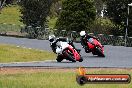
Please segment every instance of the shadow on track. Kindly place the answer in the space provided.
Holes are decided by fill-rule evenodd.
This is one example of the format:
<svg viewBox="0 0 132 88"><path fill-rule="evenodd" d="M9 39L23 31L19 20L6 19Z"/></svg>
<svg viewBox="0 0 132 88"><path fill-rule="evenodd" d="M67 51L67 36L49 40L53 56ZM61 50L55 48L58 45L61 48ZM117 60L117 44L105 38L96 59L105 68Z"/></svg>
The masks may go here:
<svg viewBox="0 0 132 88"><path fill-rule="evenodd" d="M92 56L81 56L84 58L90 58L88 59L93 58L91 59L95 58L97 59L98 58L106 58L104 57L100 57L96 55Z"/></svg>
<svg viewBox="0 0 132 88"><path fill-rule="evenodd" d="M48 61L45 63L77 63L75 62L67 61L65 60L61 62L58 62L54 60L55 61Z"/></svg>

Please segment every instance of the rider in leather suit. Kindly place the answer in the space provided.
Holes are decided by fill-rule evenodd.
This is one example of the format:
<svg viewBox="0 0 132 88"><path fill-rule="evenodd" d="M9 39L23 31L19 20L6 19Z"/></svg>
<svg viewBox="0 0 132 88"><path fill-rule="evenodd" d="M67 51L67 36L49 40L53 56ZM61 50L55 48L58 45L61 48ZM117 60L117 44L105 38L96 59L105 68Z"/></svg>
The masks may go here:
<svg viewBox="0 0 132 88"><path fill-rule="evenodd" d="M57 38L53 35L49 36L50 45L54 53L56 53L56 43L59 41L69 42L67 43L70 45L79 52L80 52L80 50L75 48L75 47L72 41L69 41L68 38L62 37Z"/></svg>
<svg viewBox="0 0 132 88"><path fill-rule="evenodd" d="M81 31L80 33L81 39L80 37L81 43L81 44L85 50L86 53L89 53L90 51L89 46L88 48L87 42L88 40L91 44L92 42L92 38L97 39L98 41L98 39L92 36L88 35L85 31Z"/></svg>

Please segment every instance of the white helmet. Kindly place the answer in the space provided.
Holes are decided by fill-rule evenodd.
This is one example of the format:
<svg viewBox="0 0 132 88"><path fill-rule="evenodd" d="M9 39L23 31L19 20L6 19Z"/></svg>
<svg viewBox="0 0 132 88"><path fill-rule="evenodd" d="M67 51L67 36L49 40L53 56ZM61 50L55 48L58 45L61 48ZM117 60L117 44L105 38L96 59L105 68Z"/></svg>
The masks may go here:
<svg viewBox="0 0 132 88"><path fill-rule="evenodd" d="M80 36L85 36L86 34L86 32L85 31L81 31L80 34Z"/></svg>
<svg viewBox="0 0 132 88"><path fill-rule="evenodd" d="M55 35L50 35L49 37L49 41L52 42L55 40Z"/></svg>

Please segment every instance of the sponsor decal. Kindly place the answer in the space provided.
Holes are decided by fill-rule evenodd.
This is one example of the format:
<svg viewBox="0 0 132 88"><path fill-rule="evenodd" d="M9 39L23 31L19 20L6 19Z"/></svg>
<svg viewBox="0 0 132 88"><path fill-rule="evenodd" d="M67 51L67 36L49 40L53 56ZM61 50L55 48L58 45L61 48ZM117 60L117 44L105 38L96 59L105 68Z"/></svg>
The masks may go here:
<svg viewBox="0 0 132 88"><path fill-rule="evenodd" d="M79 70L79 75L77 75L76 79L77 83L81 85L86 84L93 84L94 83L98 84L102 83L100 84L104 83L113 84L119 83L123 84L121 83L126 83L126 84L130 83L131 79L130 75L128 74L86 74L86 69L82 67L80 67Z"/></svg>

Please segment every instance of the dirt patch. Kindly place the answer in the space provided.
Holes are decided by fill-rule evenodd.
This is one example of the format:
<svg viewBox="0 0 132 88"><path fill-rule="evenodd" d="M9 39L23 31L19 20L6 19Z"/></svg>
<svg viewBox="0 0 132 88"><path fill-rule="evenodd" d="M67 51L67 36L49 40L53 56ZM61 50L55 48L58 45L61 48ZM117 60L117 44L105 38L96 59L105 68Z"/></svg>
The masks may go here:
<svg viewBox="0 0 132 88"><path fill-rule="evenodd" d="M75 72L78 70L74 69L66 69L58 68L60 69L56 68L27 68L21 67L23 68L0 68L0 74L13 74L26 73L31 73L44 72Z"/></svg>
<svg viewBox="0 0 132 88"><path fill-rule="evenodd" d="M78 69L76 68L71 69L73 68L47 68L41 67L43 68L38 67L40 68L36 67L22 67L20 68L0 68L0 74L17 74L26 73L30 73L45 72L73 72L78 73ZM131 73L132 69L128 69L116 68L87 68L86 71L88 72L101 71L105 70L106 71L130 71Z"/></svg>

